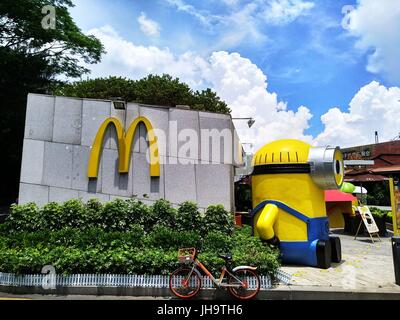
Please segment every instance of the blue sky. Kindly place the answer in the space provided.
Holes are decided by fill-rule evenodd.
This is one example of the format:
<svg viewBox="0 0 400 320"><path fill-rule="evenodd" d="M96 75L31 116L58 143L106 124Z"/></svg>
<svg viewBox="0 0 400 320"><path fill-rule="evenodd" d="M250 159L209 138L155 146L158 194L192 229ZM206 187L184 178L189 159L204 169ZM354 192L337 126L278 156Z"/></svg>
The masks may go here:
<svg viewBox="0 0 400 320"><path fill-rule="evenodd" d="M72 14L79 27L86 32L107 26L122 40L144 48L156 48L167 51L176 58L189 52L197 57L207 59L215 52L238 53L241 58L250 60L267 77L268 93L276 93L278 100L288 104L286 111L296 112L299 106L306 106L312 115L302 130L301 136L315 138L331 124L321 122L321 116L328 113L333 107L338 107L341 115L352 114L348 110L350 102L362 88L374 81L386 89L400 85L400 78L389 74L383 65L393 56L391 47L379 40L379 35L373 33L381 27L368 18L368 10L376 10L370 0L307 0L260 0L256 1L230 0L221 1L211 0L196 1L182 0L75 0L76 7L72 9ZM346 5L353 5L355 9L354 25L350 31L342 27L343 14L341 9ZM104 63L104 69L97 65L95 76L113 74L112 68ZM150 27L156 27L151 34L143 30L138 20L140 16L150 23ZM377 50L380 54L379 60L371 63L371 57ZM381 11L381 16L390 15L394 11L389 8ZM216 89L218 85L206 81L199 86L210 86ZM399 25L394 25L392 32L400 36ZM129 75L134 78L143 74L136 74L134 67ZM382 0L392 5L397 0ZM149 66L149 70L157 72L157 67ZM388 24L400 17L388 19ZM365 135L364 128L358 133ZM394 63L395 69L400 65ZM330 136L327 142L334 139ZM273 6L278 9L274 13Z"/></svg>

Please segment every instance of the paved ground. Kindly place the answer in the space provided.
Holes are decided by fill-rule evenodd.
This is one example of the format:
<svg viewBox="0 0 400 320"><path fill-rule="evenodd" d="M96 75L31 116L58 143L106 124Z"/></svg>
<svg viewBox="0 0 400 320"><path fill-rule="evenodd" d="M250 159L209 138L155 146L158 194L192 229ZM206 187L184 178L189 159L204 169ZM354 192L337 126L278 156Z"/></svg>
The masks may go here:
<svg viewBox="0 0 400 320"><path fill-rule="evenodd" d="M395 286L394 270L390 237L382 238L382 242L376 242L373 244L368 237L363 236L354 241L354 236L343 235L341 231L332 232L340 236L342 245L342 263L333 265L329 270L323 270L309 267L291 266L283 266L282 270L292 275L291 284L294 290L296 286L321 287L340 290L351 290L362 291L360 290L375 291L380 289L393 292L400 292L400 286Z"/></svg>

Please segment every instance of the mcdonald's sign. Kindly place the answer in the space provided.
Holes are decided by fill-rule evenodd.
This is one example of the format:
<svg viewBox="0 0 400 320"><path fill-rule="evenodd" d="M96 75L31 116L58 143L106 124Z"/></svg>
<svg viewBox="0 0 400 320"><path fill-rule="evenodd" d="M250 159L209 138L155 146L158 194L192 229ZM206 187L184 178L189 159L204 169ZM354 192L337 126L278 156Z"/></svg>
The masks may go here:
<svg viewBox="0 0 400 320"><path fill-rule="evenodd" d="M105 133L108 127L113 125L117 133L119 160L119 173L129 173L130 158L133 139L137 128L140 123L143 123L147 129L150 152L150 177L160 177L160 163L157 139L154 133L153 127L150 121L144 117L139 117L135 119L126 132L124 131L123 127L118 119L114 117L110 117L102 123L96 135L90 154L87 173L89 178L97 178L101 153L102 151L102 146Z"/></svg>

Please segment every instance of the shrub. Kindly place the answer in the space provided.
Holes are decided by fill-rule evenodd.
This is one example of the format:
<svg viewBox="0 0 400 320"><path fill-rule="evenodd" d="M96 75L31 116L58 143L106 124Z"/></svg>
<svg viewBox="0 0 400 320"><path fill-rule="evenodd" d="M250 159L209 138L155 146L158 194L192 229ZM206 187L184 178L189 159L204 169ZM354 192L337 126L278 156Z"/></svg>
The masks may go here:
<svg viewBox="0 0 400 320"><path fill-rule="evenodd" d="M161 200L156 201L151 208L151 212L152 212L151 216L153 217L153 225L157 224L158 225L162 225L171 228L175 227L176 224L177 214L176 210L174 209L169 201L161 199Z"/></svg>
<svg viewBox="0 0 400 320"><path fill-rule="evenodd" d="M134 199L125 200L117 199L104 205L94 198L85 204L80 200L70 200L62 204L50 203L39 209L35 204L15 205L11 207L10 214L1 228L0 232L17 232L21 231L30 232L42 230L54 231L69 228L83 230L98 228L108 231L129 231L131 226L140 225L146 232L150 232L156 224L182 231L195 230L203 236L211 231L219 231L228 235L233 233L234 224L232 215L221 206L209 206L203 217L200 213L197 205L192 202L183 202L176 211L167 200L158 200L150 207Z"/></svg>
<svg viewBox="0 0 400 320"><path fill-rule="evenodd" d="M233 242L231 237L227 237L225 233L218 231L212 231L205 236L203 243L202 250L217 253L227 253L231 251L233 246Z"/></svg>
<svg viewBox="0 0 400 320"><path fill-rule="evenodd" d="M39 273L44 265L54 265L58 273L111 273L166 274L178 268L177 249L184 247L194 247L201 249L199 257L210 270L217 272L223 265L224 261L217 256L218 253L233 253L234 264L252 265L259 266L261 274L273 274L279 266L279 252L270 248L258 239L251 236L251 228L234 229L232 215L221 206L209 206L203 218L196 204L191 202L184 202L177 211L165 200L158 201L150 208L136 200L115 200L104 205L97 200L91 200L85 204L78 200L72 200L61 204L51 203L40 209L34 204L11 206L11 213L0 231L0 272L27 273Z"/></svg>
<svg viewBox="0 0 400 320"><path fill-rule="evenodd" d="M88 217L88 211L85 206L83 202L80 200L73 199L65 202L61 207L61 213L60 222L58 226L57 230L61 229L64 227L76 228L80 229L84 229L90 220L90 217Z"/></svg>
<svg viewBox="0 0 400 320"><path fill-rule="evenodd" d="M105 204L102 211L102 215L101 226L104 230L109 231L118 231L126 229L129 225L127 217L128 217L128 205L126 201L120 199L116 199L112 201Z"/></svg>
<svg viewBox="0 0 400 320"><path fill-rule="evenodd" d="M225 208L221 205L216 205L214 206L209 206L206 211L203 221L205 232L219 231L225 234L230 235L234 232L234 219L233 215L229 212L225 210Z"/></svg>
<svg viewBox="0 0 400 320"><path fill-rule="evenodd" d="M387 214L388 216L388 211L382 210L378 208L372 207L370 209L371 214L375 217L382 218L386 218Z"/></svg>
<svg viewBox="0 0 400 320"><path fill-rule="evenodd" d="M24 205L17 205L13 204L10 209L10 213L7 218L5 224L7 229L11 231L34 231L38 230L41 224L41 220L39 214L39 209L35 203L29 203Z"/></svg>
<svg viewBox="0 0 400 320"><path fill-rule="evenodd" d="M176 216L176 227L179 231L192 230L196 230L201 232L203 228L203 220L200 214L198 207L194 202L186 201L179 206Z"/></svg>
<svg viewBox="0 0 400 320"><path fill-rule="evenodd" d="M85 222L84 228L88 228L99 227L101 224L103 208L103 204L97 199L90 199L85 205L85 209L87 217L86 224Z"/></svg>
<svg viewBox="0 0 400 320"><path fill-rule="evenodd" d="M163 226L159 226L146 236L141 226L135 226L136 232L107 232L103 230L94 228L83 231L72 229L66 229L55 231L42 231L30 233L21 232L0 237L0 271L18 273L40 273L42 267L49 264L54 266L58 273L116 273L127 274L131 273L148 274L167 274L178 267L177 248L194 246L199 248L200 235L194 231L179 232L167 228ZM216 255L231 250L235 264L252 265L259 266L261 274L273 274L279 266L278 252L262 244L260 240L251 236L249 230L236 230L232 238L226 236L220 232L209 233L205 238L203 248L199 255L202 262L213 272L218 272L225 262Z"/></svg>
<svg viewBox="0 0 400 320"><path fill-rule="evenodd" d="M265 244L258 238L251 235L251 226L246 226L240 229L237 229L233 236L233 244L234 242L232 253L236 264L245 265L247 264L259 267L260 274L268 274L272 276L279 267L280 266L279 257L279 249L274 249Z"/></svg>
<svg viewBox="0 0 400 320"><path fill-rule="evenodd" d="M0 270L5 270L10 273L23 274L40 273L43 267L48 264L46 259L46 255L41 250L34 248L27 248L23 250L12 249L6 250L0 250Z"/></svg>
<svg viewBox="0 0 400 320"><path fill-rule="evenodd" d="M179 231L160 225L155 227L151 233L147 237L146 241L149 246L158 248L171 249L175 249L176 251L180 248L185 247L199 247L201 240L200 236L197 232L188 230L189 231Z"/></svg>
<svg viewBox="0 0 400 320"><path fill-rule="evenodd" d="M61 206L57 203L49 203L42 208L39 213L40 217L40 225L38 229L41 230L57 230L61 229L64 222L66 212L63 211ZM66 205L69 206L74 204L70 203Z"/></svg>
<svg viewBox="0 0 400 320"><path fill-rule="evenodd" d="M131 200L126 200L127 206L127 220L129 228L130 230L132 226L136 226L138 225L142 226L145 230L147 230L151 227L153 222L153 218L151 216L151 211L148 206L147 206L140 201L133 199L129 199Z"/></svg>

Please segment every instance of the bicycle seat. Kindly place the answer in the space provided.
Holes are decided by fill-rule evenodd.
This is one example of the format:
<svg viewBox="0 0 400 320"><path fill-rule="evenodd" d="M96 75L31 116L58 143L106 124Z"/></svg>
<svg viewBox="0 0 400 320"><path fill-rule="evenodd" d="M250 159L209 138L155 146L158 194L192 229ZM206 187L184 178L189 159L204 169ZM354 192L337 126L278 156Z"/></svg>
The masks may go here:
<svg viewBox="0 0 400 320"><path fill-rule="evenodd" d="M218 256L223 259L227 261L231 261L232 259L232 254L219 254Z"/></svg>

